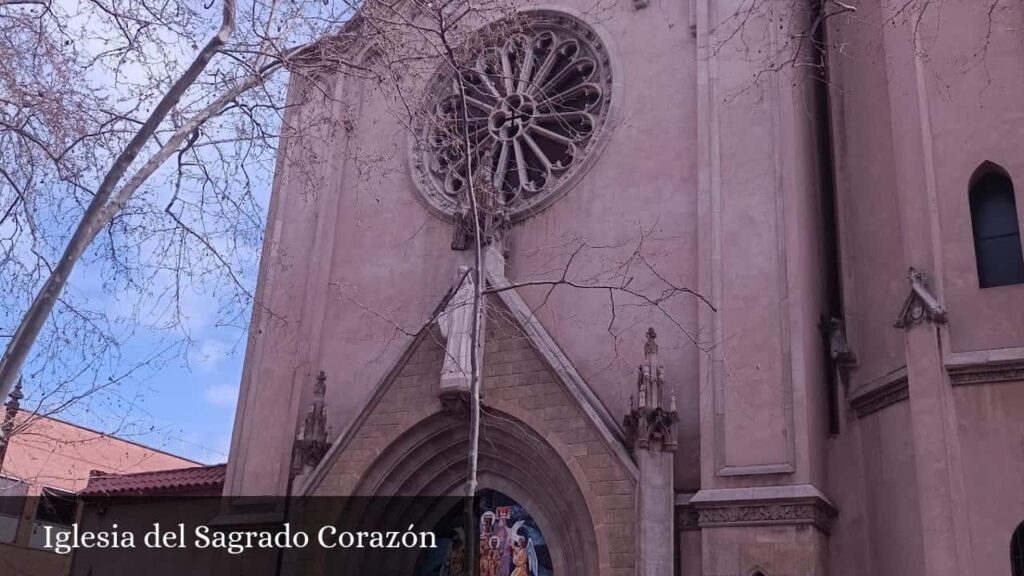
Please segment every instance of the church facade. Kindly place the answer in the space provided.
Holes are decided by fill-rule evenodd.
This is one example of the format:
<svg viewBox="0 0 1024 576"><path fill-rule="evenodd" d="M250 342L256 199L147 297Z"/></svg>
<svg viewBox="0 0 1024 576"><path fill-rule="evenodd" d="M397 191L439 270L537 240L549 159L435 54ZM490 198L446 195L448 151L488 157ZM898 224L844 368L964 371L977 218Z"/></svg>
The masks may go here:
<svg viewBox="0 0 1024 576"><path fill-rule="evenodd" d="M928 576L1024 575L1024 274L1020 230L1024 215L1013 186L1024 176L1023 8L1010 2L869 0L854 3L723 0L567 0L475 14L454 66L431 62L434 73L397 98L372 74L293 79L286 123L307 128L281 144L224 495L448 496L466 491L474 373L479 373L479 542L452 535L447 549L476 548L482 573L492 576ZM389 58L371 47L355 46L349 59L368 71ZM422 569L422 574L470 574L451 554ZM408 18L429 22L433 4L412 2ZM406 104L430 113L403 118Z"/></svg>

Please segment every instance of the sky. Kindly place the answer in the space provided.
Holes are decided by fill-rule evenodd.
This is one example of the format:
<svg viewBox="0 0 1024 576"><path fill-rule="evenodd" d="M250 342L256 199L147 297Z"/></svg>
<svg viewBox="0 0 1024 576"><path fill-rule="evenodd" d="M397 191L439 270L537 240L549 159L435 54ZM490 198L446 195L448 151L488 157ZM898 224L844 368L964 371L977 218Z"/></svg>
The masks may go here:
<svg viewBox="0 0 1024 576"><path fill-rule="evenodd" d="M118 326L123 343L117 351L119 358L87 374L51 374L26 382L24 408L37 409L47 386L65 377L75 379L75 386L89 386L142 364L100 400L79 402L52 415L58 418L206 463L227 461L246 345L249 304L228 327L217 322L224 303L208 295L202 286L190 286L179 302L190 344L183 348L183 331L163 329L145 325L162 323L158 315L147 317L148 305L139 294L127 296L110 293L110 284L102 279L111 272L100 262L80 261L71 277L66 291L87 308L124 321ZM118 105L131 112L136 105L125 85L144 84L150 76L145 68L136 63L115 58L117 73L89 58L88 76L100 90L111 91ZM96 31L90 4L77 0L60 0L59 4L72 14L69 25L89 32L81 34L83 53L107 54L109 47L102 31ZM273 158L262 158L263 164L247 156L246 175L256 189L251 192L258 208L265 215L269 199ZM244 242L258 242L258 238L243 241L245 252L232 261L246 269L233 269L243 283L254 284L259 250ZM161 209L174 194L168 163L149 180L157 183L151 203ZM302 9L324 17L323 11L331 15L327 22L337 21L349 10L344 3L307 2ZM163 48L178 46L181 67L187 66L195 52L194 41L173 37ZM170 276L154 277L153 285L140 288L153 294L172 284ZM13 333L18 317L4 316L0 334ZM206 38L210 31L198 30L197 38ZM219 18L219 6L206 9ZM31 372L32 356L22 374ZM271 125L263 127L273 134L275 127ZM218 18L211 17L210 26L214 26ZM188 200L184 187L181 198ZM169 55L158 49L161 58ZM208 123L205 129L215 133Z"/></svg>
<svg viewBox="0 0 1024 576"><path fill-rule="evenodd" d="M190 291L181 300L182 314L188 327L190 343L185 345L179 332L151 328L134 324L132 334L121 347L117 373L137 364L144 364L155 355L163 353L159 360L135 372L117 386L117 396L125 402L87 401L56 414L58 418L106 432L207 464L225 462L228 455L248 332L239 327L219 325L216 320L219 303L215 298ZM111 315L118 315L118 308L128 305L116 295L103 294L96 267L84 263L73 276L72 283L78 291L87 295L91 306L107 306ZM247 306L241 317L248 320L251 309Z"/></svg>

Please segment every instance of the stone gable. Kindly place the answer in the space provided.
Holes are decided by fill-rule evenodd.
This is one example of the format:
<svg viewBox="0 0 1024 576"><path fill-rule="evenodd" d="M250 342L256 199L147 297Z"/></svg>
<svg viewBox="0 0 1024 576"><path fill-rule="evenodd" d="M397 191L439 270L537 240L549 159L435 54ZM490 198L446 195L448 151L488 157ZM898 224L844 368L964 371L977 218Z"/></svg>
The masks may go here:
<svg viewBox="0 0 1024 576"><path fill-rule="evenodd" d="M593 419L588 417L577 399L557 377L555 372L502 303L495 297L489 301L484 350L483 409L485 419L492 416L518 421L547 444L570 472L585 500L597 535L602 574L632 575L635 563L636 505L635 497L636 483L634 472L621 461L621 452L611 449ZM435 325L418 336L401 360L401 364L382 385L359 420L340 440L340 444L326 458L307 493L318 495L344 495L364 492L360 485L369 470L391 444L406 434L416 434L417 424L443 412L438 396L439 379L445 352L443 339ZM488 443L488 428L485 424L481 432L481 444Z"/></svg>

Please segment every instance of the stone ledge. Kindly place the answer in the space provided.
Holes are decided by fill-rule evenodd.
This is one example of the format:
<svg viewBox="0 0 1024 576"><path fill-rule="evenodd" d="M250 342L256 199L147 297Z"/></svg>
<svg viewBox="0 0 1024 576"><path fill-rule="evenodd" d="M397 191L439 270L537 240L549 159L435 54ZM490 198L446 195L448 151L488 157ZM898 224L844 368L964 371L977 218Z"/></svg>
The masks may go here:
<svg viewBox="0 0 1024 576"><path fill-rule="evenodd" d="M781 525L813 525L827 535L837 511L828 499L814 486L808 484L746 488L701 490L683 503L677 498L677 517L679 528L684 529L684 521L690 521L695 510L696 525L702 529L711 527Z"/></svg>
<svg viewBox="0 0 1024 576"><path fill-rule="evenodd" d="M862 389L856 391L849 396L849 404L858 418L862 418L889 406L905 400L909 398L908 380L905 367L904 367L888 375L877 384L866 390Z"/></svg>
<svg viewBox="0 0 1024 576"><path fill-rule="evenodd" d="M950 377L951 384L955 386L1016 381L1024 381L1024 358L1001 359L998 355L992 355L976 361L949 362L945 365Z"/></svg>
<svg viewBox="0 0 1024 576"><path fill-rule="evenodd" d="M696 493L685 493L675 495L675 523L676 531L693 530L700 530L697 510L689 502Z"/></svg>

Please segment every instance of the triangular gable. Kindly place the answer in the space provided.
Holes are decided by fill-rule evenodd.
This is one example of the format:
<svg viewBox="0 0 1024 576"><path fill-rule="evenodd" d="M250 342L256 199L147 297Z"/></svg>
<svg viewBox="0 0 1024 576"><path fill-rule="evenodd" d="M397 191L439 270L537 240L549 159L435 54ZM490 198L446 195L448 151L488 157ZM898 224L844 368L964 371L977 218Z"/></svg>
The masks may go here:
<svg viewBox="0 0 1024 576"><path fill-rule="evenodd" d="M497 296L509 311L533 347L555 374L564 386L566 391L584 413L609 449L613 452L622 465L628 468L636 478L637 469L625 446L624 435L616 420L577 371L566 355L532 312L529 307L502 272L503 266L489 266L487 272L487 280L493 294Z"/></svg>
<svg viewBox="0 0 1024 576"><path fill-rule="evenodd" d="M453 294L450 290L439 304L430 320L409 342L393 366L377 385L366 405L344 430L312 473L296 485L296 493L311 494L317 491L333 470L332 487L344 490L355 485L356 479L394 438L418 421L442 410L437 394L441 364L444 358L444 341L440 336L435 320ZM487 279L490 295L503 310L501 316L512 321L536 358L553 376L547 384L558 387L567 399L566 408L574 406L595 437L629 478L636 479L639 471L625 447L622 431L611 414L598 399L548 332L534 316L525 302L504 275L500 266L488 266ZM485 338L484 381L484 405L498 405L504 397L515 395L499 389L499 379L492 375L498 359ZM403 403L398 407L381 408L381 403ZM366 427L374 428L373 434L359 433ZM344 452L345 456L341 467L338 461Z"/></svg>
<svg viewBox="0 0 1024 576"><path fill-rule="evenodd" d="M893 325L897 328L908 328L921 322L928 321L940 324L945 323L947 319L947 312L928 288L924 274L911 267L908 273L908 281L910 285L909 293L900 309L897 320Z"/></svg>

